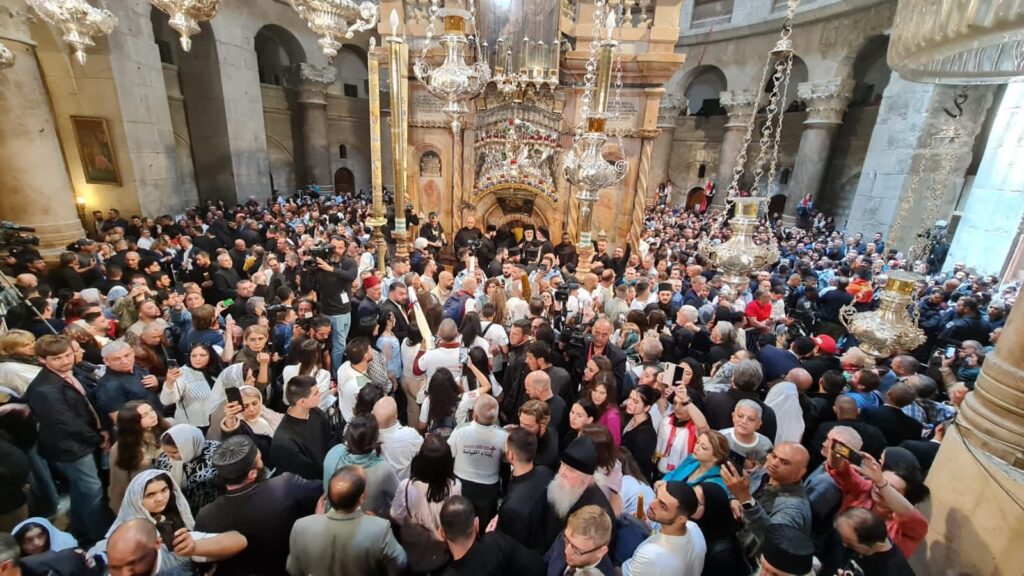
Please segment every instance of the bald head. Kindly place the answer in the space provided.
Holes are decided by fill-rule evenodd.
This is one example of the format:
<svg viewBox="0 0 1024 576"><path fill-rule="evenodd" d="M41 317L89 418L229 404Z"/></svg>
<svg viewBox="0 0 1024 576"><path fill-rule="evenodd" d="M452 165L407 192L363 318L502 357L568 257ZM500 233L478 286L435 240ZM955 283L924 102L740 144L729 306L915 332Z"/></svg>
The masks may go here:
<svg viewBox="0 0 1024 576"><path fill-rule="evenodd" d="M786 380L796 385L797 389L802 392L808 391L813 384L813 379L809 372L803 368L793 368L787 373Z"/></svg>
<svg viewBox="0 0 1024 576"><path fill-rule="evenodd" d="M834 411L838 420L854 420L858 418L859 410L855 400L851 396L843 394L837 397L834 404Z"/></svg>
<svg viewBox="0 0 1024 576"><path fill-rule="evenodd" d="M807 469L809 458L809 452L801 445L794 442L784 442L775 446L767 463L766 469L771 479L781 485L786 485L800 482Z"/></svg>
<svg viewBox="0 0 1024 576"><path fill-rule="evenodd" d="M159 539L154 524L147 519L139 518L121 524L109 538L107 546L108 563L111 576L141 576L151 574L158 560Z"/></svg>
<svg viewBox="0 0 1024 576"><path fill-rule="evenodd" d="M17 276L15 282L17 287L25 289L32 289L36 288L38 284L38 280L35 275L28 273L23 273L18 275Z"/></svg>
<svg viewBox="0 0 1024 576"><path fill-rule="evenodd" d="M479 396L474 404L473 413L473 419L482 426L489 426L495 424L498 418L498 412L499 406L497 400L492 396L488 394Z"/></svg>
<svg viewBox="0 0 1024 576"><path fill-rule="evenodd" d="M907 355L899 355L892 359L891 366L892 370L897 376L904 377L912 375L916 373L920 364L914 357Z"/></svg>
<svg viewBox="0 0 1024 576"><path fill-rule="evenodd" d="M349 465L338 469L330 479L328 497L333 508L346 513L354 512L361 504L365 495L366 481L365 473L362 467L358 465Z"/></svg>
<svg viewBox="0 0 1024 576"><path fill-rule="evenodd" d="M550 377L546 372L539 370L531 371L526 377L525 382L525 389L528 395L531 399L542 400L546 401L552 395Z"/></svg>
<svg viewBox="0 0 1024 576"><path fill-rule="evenodd" d="M394 425L397 420L397 405L394 399L389 396L385 396L376 402L372 410L373 415L377 421L379 429L389 428Z"/></svg>
<svg viewBox="0 0 1024 576"><path fill-rule="evenodd" d="M477 289L478 285L476 278L472 276L468 276L463 280L461 288L464 292L471 294L475 294Z"/></svg>

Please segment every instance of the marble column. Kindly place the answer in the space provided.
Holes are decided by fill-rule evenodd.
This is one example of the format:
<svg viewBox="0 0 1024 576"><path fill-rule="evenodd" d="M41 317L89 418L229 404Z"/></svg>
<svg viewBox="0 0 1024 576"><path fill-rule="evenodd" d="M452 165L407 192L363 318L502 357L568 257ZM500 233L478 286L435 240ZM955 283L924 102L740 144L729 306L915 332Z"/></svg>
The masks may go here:
<svg viewBox="0 0 1024 576"><path fill-rule="evenodd" d="M719 158L717 175L715 182L717 192L712 202L712 206L724 206L729 187L732 182L738 154L740 153L751 117L755 114L758 95L754 90L735 90L720 93L720 101L729 116L724 128L724 133Z"/></svg>
<svg viewBox="0 0 1024 576"><path fill-rule="evenodd" d="M330 168L330 155L328 133L327 104L327 89L336 82L337 70L330 66L319 66L301 62L293 68L290 83L295 92L297 102L301 116L302 142L304 154L304 167L307 180L322 185L333 185L333 178Z"/></svg>
<svg viewBox="0 0 1024 576"><path fill-rule="evenodd" d="M784 215L795 216L797 207L805 195L809 194L816 203L830 159L832 145L852 94L853 82L844 78L834 78L829 80L800 83L797 87L798 97L807 104L807 113L791 180Z"/></svg>
<svg viewBox="0 0 1024 576"><path fill-rule="evenodd" d="M67 244L85 235L77 213L74 192L69 178L47 92L42 79L33 41L29 33L26 7L0 9L0 36L14 57L14 65L0 72L0 109L4 110L5 119L0 124L0 172L3 176L3 188L0 194L0 219L35 228L40 241L39 250L48 260L58 255Z"/></svg>

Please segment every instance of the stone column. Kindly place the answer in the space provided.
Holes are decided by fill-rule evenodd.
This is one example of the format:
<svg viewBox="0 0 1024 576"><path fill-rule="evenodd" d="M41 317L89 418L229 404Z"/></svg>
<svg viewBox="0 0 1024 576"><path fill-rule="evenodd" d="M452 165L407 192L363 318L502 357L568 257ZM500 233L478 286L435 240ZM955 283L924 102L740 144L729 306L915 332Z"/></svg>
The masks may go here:
<svg viewBox="0 0 1024 576"><path fill-rule="evenodd" d="M333 176L330 170L330 155L328 135L327 103L326 96L328 88L335 83L337 73L334 67L300 63L293 68L290 82L296 96L296 101L300 108L302 132L301 139L303 145L306 179L321 185L333 185Z"/></svg>
<svg viewBox="0 0 1024 576"><path fill-rule="evenodd" d="M835 78L830 80L800 83L797 87L798 97L807 104L808 117L805 121L794 168L785 209L785 216L795 216L797 208L804 195L809 194L816 201L830 160L831 148L847 106L852 96L853 81L842 78Z"/></svg>
<svg viewBox="0 0 1024 576"><path fill-rule="evenodd" d="M74 193L68 174L50 105L28 27L26 7L0 9L0 36L15 58L13 66L0 72L0 109L4 110L5 118L0 124L0 172L3 176L3 188L0 194L0 219L35 228L40 241L39 250L48 259L57 256L67 244L85 235L77 213Z"/></svg>
<svg viewBox="0 0 1024 576"><path fill-rule="evenodd" d="M667 95L663 95L659 107L657 126L659 132L653 143L652 162L647 189L639 192L644 193L648 204L654 203L658 187L669 179L669 174L671 162L671 150L674 137L675 123L683 104L681 97Z"/></svg>
<svg viewBox="0 0 1024 576"><path fill-rule="evenodd" d="M728 119L724 127L724 133L719 158L717 176L715 182L717 192L711 205L718 206L724 206L729 187L732 181L737 157L742 148L749 121L756 111L756 105L758 94L752 90L735 90L720 93L720 102L727 112Z"/></svg>
<svg viewBox="0 0 1024 576"><path fill-rule="evenodd" d="M987 355L974 390L966 396L955 425L950 424L928 476L931 497L925 504L930 523L926 541L911 560L918 574L1016 574L1024 564L1024 547L1020 547L1021 523L1005 520L1020 516L1020 504L1024 499L1024 353L1024 306L1014 306L994 352Z"/></svg>

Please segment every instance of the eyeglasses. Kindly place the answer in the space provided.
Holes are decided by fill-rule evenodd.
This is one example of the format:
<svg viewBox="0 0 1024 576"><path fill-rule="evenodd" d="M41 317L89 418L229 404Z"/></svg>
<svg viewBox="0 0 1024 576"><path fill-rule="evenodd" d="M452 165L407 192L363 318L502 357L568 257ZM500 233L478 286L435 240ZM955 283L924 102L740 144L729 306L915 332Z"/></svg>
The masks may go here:
<svg viewBox="0 0 1024 576"><path fill-rule="evenodd" d="M563 534L564 540L572 550L575 555L579 556L583 556L589 554L598 550L604 545L598 546L589 550L583 550L571 541L567 534Z"/></svg>

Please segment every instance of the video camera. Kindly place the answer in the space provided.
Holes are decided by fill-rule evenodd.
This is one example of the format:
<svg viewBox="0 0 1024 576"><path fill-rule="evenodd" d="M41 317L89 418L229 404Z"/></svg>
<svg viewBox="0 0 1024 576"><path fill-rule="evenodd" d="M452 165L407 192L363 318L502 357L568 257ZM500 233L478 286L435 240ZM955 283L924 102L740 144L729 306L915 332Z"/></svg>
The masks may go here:
<svg viewBox="0 0 1024 576"><path fill-rule="evenodd" d="M555 300L564 304L568 301L572 291L579 289L580 285L576 282L568 282L558 288L554 293L554 298Z"/></svg>
<svg viewBox="0 0 1024 576"><path fill-rule="evenodd" d="M22 226L3 220L0 224L0 247L38 245L39 241L38 237L28 232L35 232L35 228Z"/></svg>
<svg viewBox="0 0 1024 576"><path fill-rule="evenodd" d="M309 249L306 253L306 258L302 261L302 265L305 270L311 271L317 268L318 265L316 261L317 258L328 262L335 252L333 245L321 245Z"/></svg>

